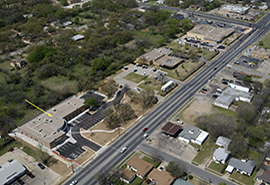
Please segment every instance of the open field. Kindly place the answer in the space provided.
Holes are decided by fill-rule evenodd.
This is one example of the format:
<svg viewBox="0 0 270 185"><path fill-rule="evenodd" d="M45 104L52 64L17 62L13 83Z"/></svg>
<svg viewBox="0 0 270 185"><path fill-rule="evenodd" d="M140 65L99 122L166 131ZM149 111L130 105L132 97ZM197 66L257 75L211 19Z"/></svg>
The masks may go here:
<svg viewBox="0 0 270 185"><path fill-rule="evenodd" d="M51 90L59 91L63 90L67 88L69 88L72 93L76 93L77 91L77 81L75 80L69 80L68 77L60 76L54 76L42 81L41 80L41 84L45 87L50 89Z"/></svg>
<svg viewBox="0 0 270 185"><path fill-rule="evenodd" d="M192 146L194 146L194 148L199 148L200 150L197 155L193 160L193 162L197 163L198 164L202 164L205 158L209 157L207 156L212 156L213 154L213 153L217 147L215 144L215 142L210 141L209 137L204 143L204 144L200 146L192 143Z"/></svg>
<svg viewBox="0 0 270 185"><path fill-rule="evenodd" d="M261 38L256 44L258 46L265 48L270 49L270 32L268 33ZM260 46L259 43L261 40L263 42L263 46Z"/></svg>
<svg viewBox="0 0 270 185"><path fill-rule="evenodd" d="M220 176L222 171L227 165L225 164L218 164L213 161L212 161L208 167L209 169L213 169L212 170L217 172L220 173Z"/></svg>
<svg viewBox="0 0 270 185"><path fill-rule="evenodd" d="M130 73L123 78L126 79L135 83L138 83L147 78L148 76L139 75L139 74L132 72Z"/></svg>
<svg viewBox="0 0 270 185"><path fill-rule="evenodd" d="M143 39L147 38L147 40L151 42L156 48L159 44L158 43L159 39L160 41L163 37L161 35L155 34L156 35L149 33L151 32L145 31L146 32L142 31L133 31L132 33L134 34L134 38L137 39L143 40Z"/></svg>
<svg viewBox="0 0 270 185"><path fill-rule="evenodd" d="M186 62L179 66L174 70L172 70L164 68L162 70L168 73L168 76L175 79L182 81L184 81L186 79L195 72L202 66L204 65L204 63L199 61L200 62L196 62L186 61Z"/></svg>
<svg viewBox="0 0 270 185"><path fill-rule="evenodd" d="M252 176L248 177L250 176L243 175L235 171L230 175L230 178L232 178L236 180L241 182L246 185L254 185L254 182L253 178L254 179L256 175L257 174L253 172Z"/></svg>
<svg viewBox="0 0 270 185"><path fill-rule="evenodd" d="M167 47L171 48L175 50L179 50L183 52L187 52L187 53L191 51L189 50L196 51L198 56L204 57L208 60L210 60L215 54L216 56L216 53L212 51L206 50L200 48L200 49L198 48L186 45L182 45L178 43L174 42L170 42L172 43L167 44Z"/></svg>

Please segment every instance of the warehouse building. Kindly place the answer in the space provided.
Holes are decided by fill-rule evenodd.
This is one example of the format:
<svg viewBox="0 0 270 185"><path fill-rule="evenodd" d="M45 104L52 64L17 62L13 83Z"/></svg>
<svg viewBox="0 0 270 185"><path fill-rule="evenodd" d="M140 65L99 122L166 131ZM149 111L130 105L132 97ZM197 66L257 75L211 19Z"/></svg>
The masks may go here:
<svg viewBox="0 0 270 185"><path fill-rule="evenodd" d="M52 114L52 117L49 117L47 114L43 113L33 119L18 127L19 133L20 133L37 142L41 145L51 149L66 139L66 133L65 133L67 126L67 122L84 111L85 109L84 105L84 101L80 99L75 96L72 96L45 112Z"/></svg>
<svg viewBox="0 0 270 185"><path fill-rule="evenodd" d="M213 43L211 44L216 44L221 42L227 37L234 33L234 29L230 28L226 28L216 27L208 25L196 25L193 29L187 32L187 37L190 37L195 39L199 39L203 41L204 42Z"/></svg>

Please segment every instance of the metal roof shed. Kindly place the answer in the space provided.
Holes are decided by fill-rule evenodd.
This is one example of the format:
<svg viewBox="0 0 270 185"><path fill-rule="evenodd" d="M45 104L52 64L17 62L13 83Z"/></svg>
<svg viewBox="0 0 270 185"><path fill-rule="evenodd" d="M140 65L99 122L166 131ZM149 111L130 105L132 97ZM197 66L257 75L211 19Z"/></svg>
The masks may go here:
<svg viewBox="0 0 270 185"><path fill-rule="evenodd" d="M170 122L167 122L161 129L162 132L171 136L175 137L182 131L182 127L179 125L174 124Z"/></svg>

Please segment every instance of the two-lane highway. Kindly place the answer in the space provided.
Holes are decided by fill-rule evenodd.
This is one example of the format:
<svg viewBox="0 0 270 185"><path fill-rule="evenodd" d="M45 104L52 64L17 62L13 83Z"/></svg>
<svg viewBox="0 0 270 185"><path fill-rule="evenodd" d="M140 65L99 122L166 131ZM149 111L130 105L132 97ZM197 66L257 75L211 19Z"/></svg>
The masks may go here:
<svg viewBox="0 0 270 185"><path fill-rule="evenodd" d="M257 25L258 29L252 31L251 35L246 35L237 42L236 42L234 46L226 51L216 60L210 64L201 71L188 82L147 115L143 118L134 126L124 134L115 142L110 146L102 151L97 157L83 168L80 172L70 179L69 179L67 184L74 180L79 180L78 184L93 185L97 183L95 177L98 172L102 170L108 170L112 166L116 166L138 146L143 142L142 134L142 130L145 126L149 128L149 133L151 133L163 123L171 116L193 96L220 70L236 57L245 49L250 45L256 42L264 35L268 32L270 26L269 25L270 15L266 15ZM119 153L120 149L125 146L129 147L128 148L127 152L123 154ZM218 184L218 182L225 182L222 178L216 176L214 184ZM213 176L209 172L205 172L205 180L210 178ZM199 170L190 172L199 176ZM232 184L234 183L226 182L227 184Z"/></svg>

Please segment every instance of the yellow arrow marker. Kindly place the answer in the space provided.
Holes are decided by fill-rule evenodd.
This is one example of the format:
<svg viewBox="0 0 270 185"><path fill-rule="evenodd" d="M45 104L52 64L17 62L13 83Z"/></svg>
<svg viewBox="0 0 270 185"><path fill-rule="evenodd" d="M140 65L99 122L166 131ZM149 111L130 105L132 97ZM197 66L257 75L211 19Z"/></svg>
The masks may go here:
<svg viewBox="0 0 270 185"><path fill-rule="evenodd" d="M25 101L39 110L43 112L48 115L48 116L53 117L50 113L48 113L42 109L32 103L26 99L25 100Z"/></svg>

